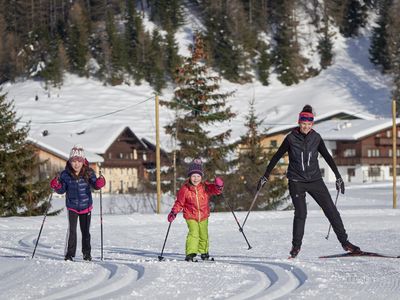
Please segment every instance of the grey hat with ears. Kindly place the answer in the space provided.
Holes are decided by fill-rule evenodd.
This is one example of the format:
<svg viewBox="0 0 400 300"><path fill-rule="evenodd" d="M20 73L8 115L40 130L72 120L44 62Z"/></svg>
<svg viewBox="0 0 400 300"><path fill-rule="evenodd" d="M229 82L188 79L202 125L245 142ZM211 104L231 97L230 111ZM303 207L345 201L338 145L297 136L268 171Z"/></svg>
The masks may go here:
<svg viewBox="0 0 400 300"><path fill-rule="evenodd" d="M187 175L189 177L193 174L198 174L204 177L203 166L202 167L202 162L200 158L195 158L189 165Z"/></svg>

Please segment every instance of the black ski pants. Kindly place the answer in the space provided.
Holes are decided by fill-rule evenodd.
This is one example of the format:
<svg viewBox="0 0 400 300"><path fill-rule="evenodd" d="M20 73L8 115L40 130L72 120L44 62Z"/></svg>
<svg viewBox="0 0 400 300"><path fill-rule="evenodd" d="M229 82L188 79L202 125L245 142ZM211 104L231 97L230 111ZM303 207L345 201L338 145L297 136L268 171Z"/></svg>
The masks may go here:
<svg viewBox="0 0 400 300"><path fill-rule="evenodd" d="M65 256L75 257L77 245L77 222L79 218L79 222L82 236L82 251L83 255L89 255L91 252L91 246L90 241L91 237L89 232L90 226L91 216L91 212L84 214L79 214L75 212L68 210L69 228L67 234L67 240L66 251Z"/></svg>
<svg viewBox="0 0 400 300"><path fill-rule="evenodd" d="M307 192L317 203L322 209L325 215L328 219L340 243L342 244L347 241L348 236L347 235L340 215L335 205L325 184L322 179L311 182L300 182L289 180L289 191L293 204L295 208L293 226L293 236L292 243L293 247L301 247L307 214L306 197Z"/></svg>

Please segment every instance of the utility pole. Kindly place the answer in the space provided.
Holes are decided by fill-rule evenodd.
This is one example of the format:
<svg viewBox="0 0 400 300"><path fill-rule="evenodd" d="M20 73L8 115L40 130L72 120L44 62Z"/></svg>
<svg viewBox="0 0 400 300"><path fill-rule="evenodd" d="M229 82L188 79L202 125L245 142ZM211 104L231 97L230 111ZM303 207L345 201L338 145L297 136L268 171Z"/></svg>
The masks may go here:
<svg viewBox="0 0 400 300"><path fill-rule="evenodd" d="M161 185L160 168L161 168L160 163L160 142L159 121L159 98L158 94L156 94L155 99L155 108L156 128L156 175L157 195L157 204L156 213L159 214L160 212L161 189Z"/></svg>
<svg viewBox="0 0 400 300"><path fill-rule="evenodd" d="M393 208L397 208L397 200L396 185L397 165L397 134L396 113L396 101L393 97L392 106L392 116L393 120L392 133L392 150L393 156L392 154L393 160L393 168L392 166L393 172Z"/></svg>

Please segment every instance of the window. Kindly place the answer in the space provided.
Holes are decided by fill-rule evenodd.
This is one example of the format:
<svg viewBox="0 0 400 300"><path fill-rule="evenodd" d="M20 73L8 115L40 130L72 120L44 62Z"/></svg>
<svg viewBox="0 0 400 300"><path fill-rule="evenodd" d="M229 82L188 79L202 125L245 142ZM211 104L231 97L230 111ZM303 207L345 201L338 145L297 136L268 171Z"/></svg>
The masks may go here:
<svg viewBox="0 0 400 300"><path fill-rule="evenodd" d="M112 157L112 153L110 151L108 154L108 158L111 159Z"/></svg>
<svg viewBox="0 0 400 300"><path fill-rule="evenodd" d="M137 160L138 156L137 158L137 150L135 149L133 149L133 159L136 160Z"/></svg>
<svg viewBox="0 0 400 300"><path fill-rule="evenodd" d="M390 149L388 151L388 156L391 157L393 156L393 151L394 150ZM397 157L399 157L400 155L400 149L396 149Z"/></svg>
<svg viewBox="0 0 400 300"><path fill-rule="evenodd" d="M371 177L376 177L380 176L380 167L370 167L368 171L368 176Z"/></svg>
<svg viewBox="0 0 400 300"><path fill-rule="evenodd" d="M368 149L367 152L367 156L370 157L378 157L380 156L380 152L379 149Z"/></svg>
<svg viewBox="0 0 400 300"><path fill-rule="evenodd" d="M400 176L400 168L396 168L396 176ZM390 167L390 172L389 176L393 176L393 167Z"/></svg>
<svg viewBox="0 0 400 300"><path fill-rule="evenodd" d="M147 161L147 157L146 153L143 153L143 161Z"/></svg>
<svg viewBox="0 0 400 300"><path fill-rule="evenodd" d="M123 153L119 153L119 158L122 159L123 159L124 155Z"/></svg>
<svg viewBox="0 0 400 300"><path fill-rule="evenodd" d="M356 150L354 149L345 149L343 153L343 156L346 157L355 157L356 155Z"/></svg>
<svg viewBox="0 0 400 300"><path fill-rule="evenodd" d="M348 168L347 171L348 176L350 177L354 177L355 175L355 168Z"/></svg>
<svg viewBox="0 0 400 300"><path fill-rule="evenodd" d="M278 147L277 146L277 140L271 140L270 142L270 146L274 148Z"/></svg>
<svg viewBox="0 0 400 300"><path fill-rule="evenodd" d="M391 137L391 132L392 131L388 130L386 132L386 137L389 138Z"/></svg>

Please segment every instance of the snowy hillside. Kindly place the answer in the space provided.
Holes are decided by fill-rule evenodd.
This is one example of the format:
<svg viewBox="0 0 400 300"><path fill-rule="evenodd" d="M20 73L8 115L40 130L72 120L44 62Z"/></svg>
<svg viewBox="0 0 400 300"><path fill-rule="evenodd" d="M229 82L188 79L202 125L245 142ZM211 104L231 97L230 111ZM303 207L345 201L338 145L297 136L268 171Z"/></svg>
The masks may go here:
<svg viewBox="0 0 400 300"><path fill-rule="evenodd" d="M217 262L188 263L184 261L184 245L187 228L180 214L172 225L163 255L167 261L159 262L157 257L160 253L168 225L165 215L104 215L104 262L100 261L100 221L96 196L91 230L93 263L82 262L79 237L76 262L63 262L65 235L68 225L65 211L59 216L47 217L35 258L30 260L43 217L17 218L0 218L0 293L2 299L276 299L398 299L400 291L400 266L398 259L358 257L319 259L318 256L343 252L332 231L327 242L328 221L312 199L308 198L309 210L302 250L295 260L287 260L288 252L291 246L292 211L270 212L253 212L246 223L245 232L253 248L249 251L231 213L213 213L210 218L210 250ZM340 196L338 205L351 241L366 250L400 256L399 241L400 211L391 209L390 184L367 185L348 187L345 197ZM238 217L242 222L246 213L238 213ZM62 205L63 200L55 199L56 205Z"/></svg>
<svg viewBox="0 0 400 300"><path fill-rule="evenodd" d="M366 29L363 36L353 39L345 39L339 35L335 35L334 61L333 65L316 77L289 87L279 82L273 73L270 85L266 87L257 82L241 85L223 81L220 88L224 91L236 91L235 95L227 101L238 115L235 119L217 127L210 126L211 133L216 133L227 128L233 128L232 139L236 139L245 132L244 119L248 111L249 101L255 99L256 114L264 121L264 128L290 124L295 124L298 113L306 103L313 105L317 115L340 109L351 110L356 113L367 113L389 117L391 107L390 97L391 83L390 78L383 76L368 60L369 33ZM146 83L139 85L106 86L99 81L66 74L63 86L59 89L51 87L46 89L43 82L31 80L22 82L3 84L2 90L8 93L8 99L14 100L18 115L26 122L31 121L32 132L42 132L45 128L52 134L59 134L66 137L68 133L80 132L91 127L119 124L129 125L139 137L145 137L155 141L154 96L152 88ZM191 41L192 26L199 26L194 18L195 25L189 23L176 35L183 50ZM162 107L160 117L162 126L169 123L175 113ZM162 131L162 148L171 149L171 139ZM164 90L161 99L168 100L172 98L172 87ZM187 55L187 51L181 50L182 53Z"/></svg>

